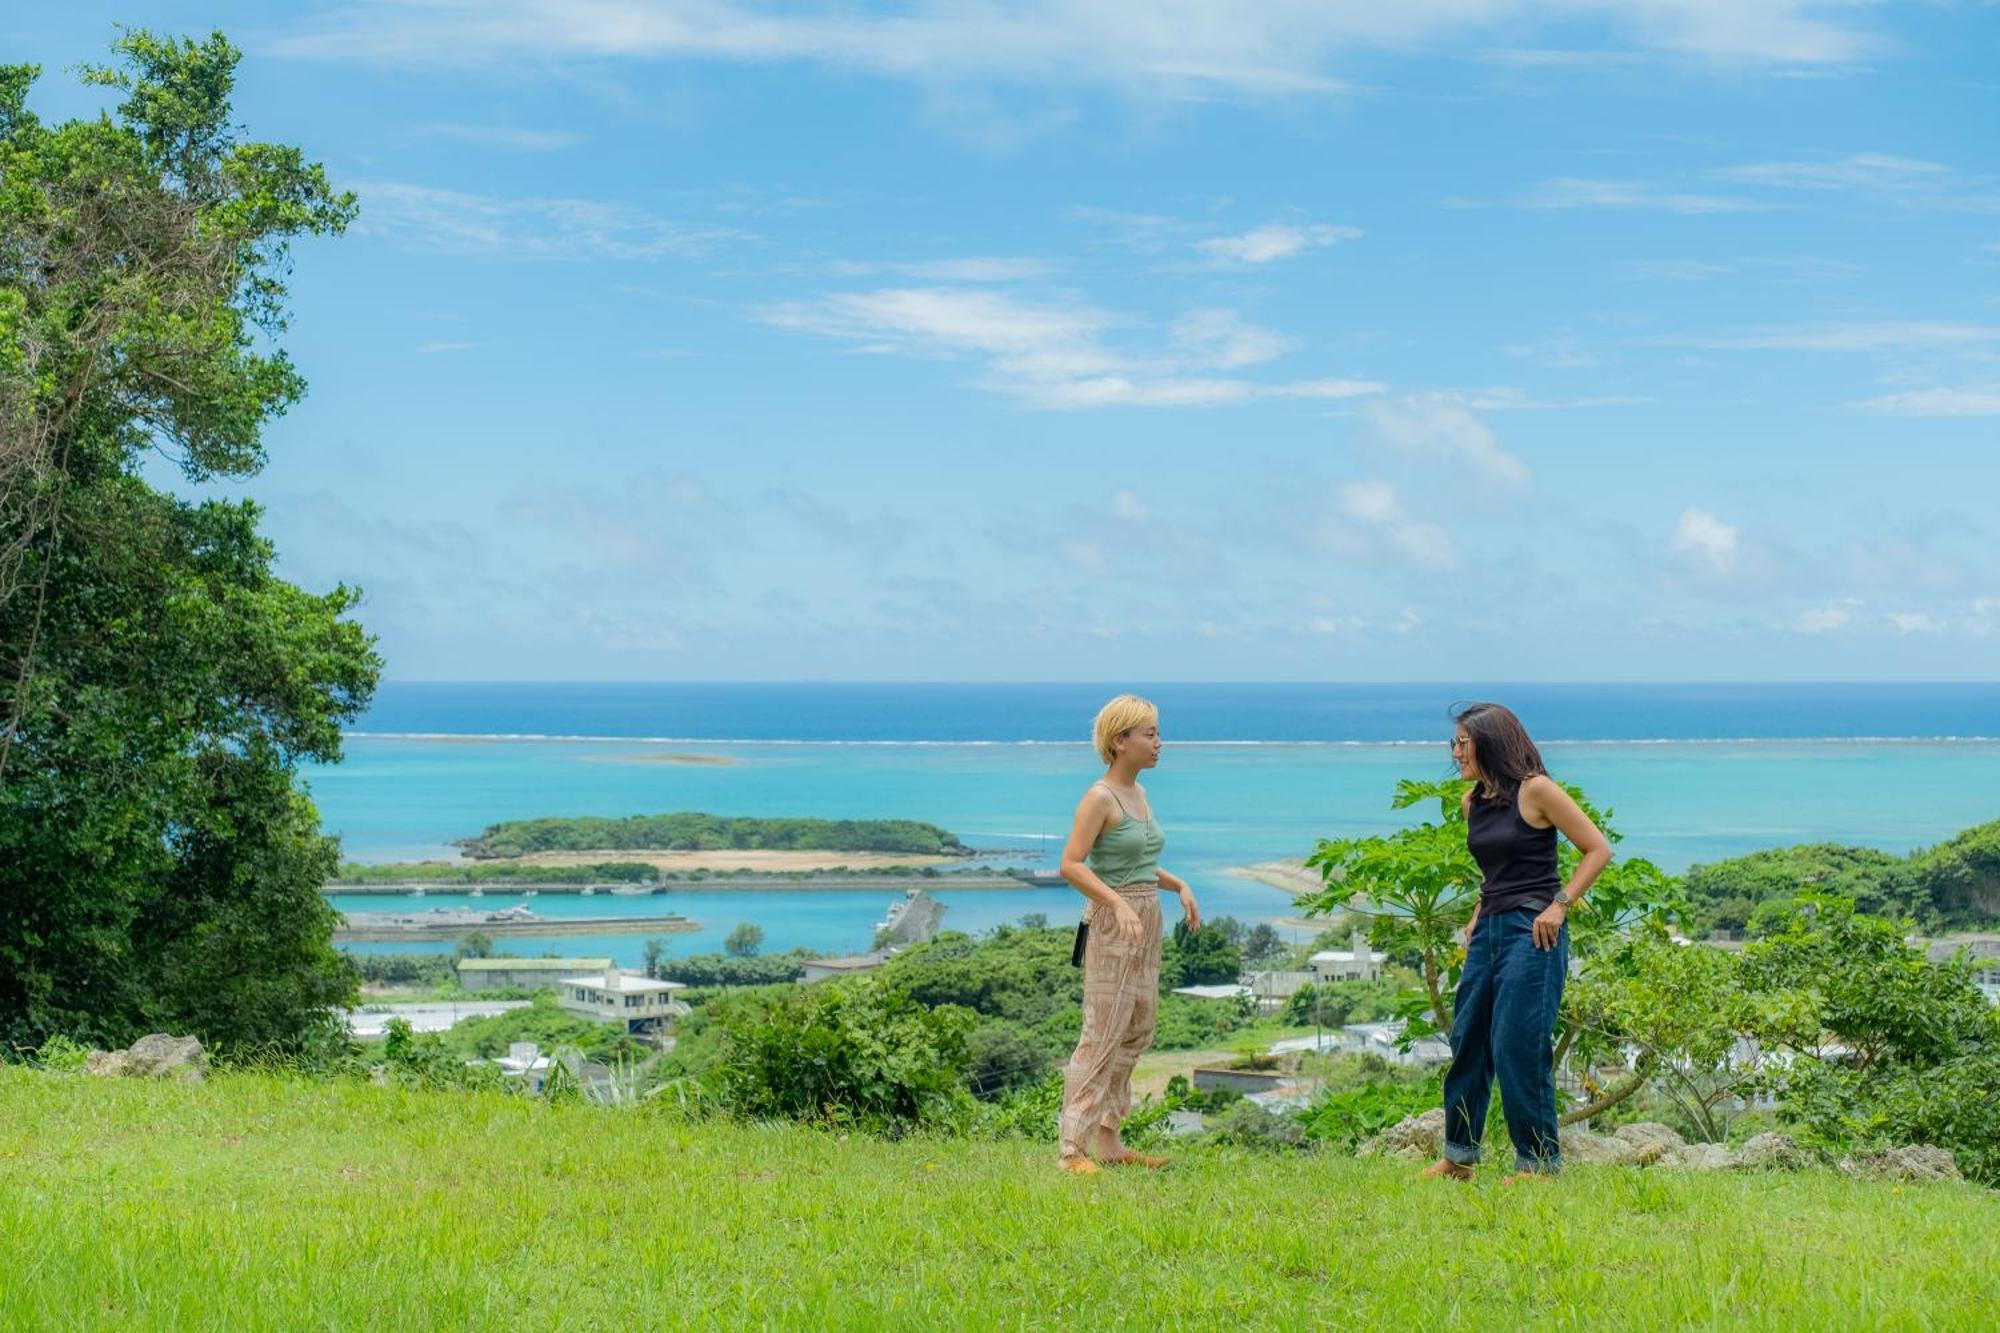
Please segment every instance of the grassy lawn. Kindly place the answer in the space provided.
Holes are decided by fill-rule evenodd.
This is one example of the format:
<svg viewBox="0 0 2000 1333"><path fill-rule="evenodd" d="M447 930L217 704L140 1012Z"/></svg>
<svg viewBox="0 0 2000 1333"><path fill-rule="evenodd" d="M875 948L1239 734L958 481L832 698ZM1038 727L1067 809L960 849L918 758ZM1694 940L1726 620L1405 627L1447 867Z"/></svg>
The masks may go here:
<svg viewBox="0 0 2000 1333"><path fill-rule="evenodd" d="M1700 1176L1577 1167L1557 1184L1503 1190L1495 1170L1470 1187L1418 1181L1404 1164L1190 1149L1165 1173L1118 1172L1080 1181L1054 1172L1047 1149L1022 1143L885 1142L786 1128L682 1124L658 1114L235 1075L195 1087L0 1070L0 1328L351 1329L650 1326L851 1328L1626 1327L1958 1329L2000 1324L2000 1196L1971 1186L1891 1187L1832 1176Z"/></svg>

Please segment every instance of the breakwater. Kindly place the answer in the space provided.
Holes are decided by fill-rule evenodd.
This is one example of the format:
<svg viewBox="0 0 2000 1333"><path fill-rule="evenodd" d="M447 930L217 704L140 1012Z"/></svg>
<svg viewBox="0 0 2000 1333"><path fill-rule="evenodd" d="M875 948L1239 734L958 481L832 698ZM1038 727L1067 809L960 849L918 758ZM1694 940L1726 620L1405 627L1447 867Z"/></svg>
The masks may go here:
<svg viewBox="0 0 2000 1333"><path fill-rule="evenodd" d="M493 913L441 908L421 913L346 913L334 936L336 943L386 943L461 939L478 932L492 938L535 936L692 933L701 929L700 924L678 914L561 918L538 917L518 908Z"/></svg>

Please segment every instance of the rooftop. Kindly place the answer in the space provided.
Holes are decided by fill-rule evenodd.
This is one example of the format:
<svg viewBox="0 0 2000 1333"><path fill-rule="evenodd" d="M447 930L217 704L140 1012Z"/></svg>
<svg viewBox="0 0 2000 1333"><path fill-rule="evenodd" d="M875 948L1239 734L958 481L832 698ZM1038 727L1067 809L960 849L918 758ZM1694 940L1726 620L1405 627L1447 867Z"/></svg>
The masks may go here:
<svg viewBox="0 0 2000 1333"><path fill-rule="evenodd" d="M560 984L586 989L601 991L613 991L624 994L639 993L663 993L685 988L682 983L653 979L631 973L621 972L609 975L605 973L563 977Z"/></svg>

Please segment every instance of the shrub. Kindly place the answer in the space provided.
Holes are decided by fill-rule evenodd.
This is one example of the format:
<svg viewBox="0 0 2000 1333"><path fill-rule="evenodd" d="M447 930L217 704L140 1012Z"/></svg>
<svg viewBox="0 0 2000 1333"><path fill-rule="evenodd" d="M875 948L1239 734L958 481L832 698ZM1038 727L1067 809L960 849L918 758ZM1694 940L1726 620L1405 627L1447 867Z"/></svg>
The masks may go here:
<svg viewBox="0 0 2000 1333"><path fill-rule="evenodd" d="M850 1124L873 1131L898 1131L962 1118L970 1100L963 1083L971 1060L967 1040L977 1017L955 1006L927 1007L882 979L864 976L812 986L759 992L715 1006L709 1018L721 1038L720 1063L712 1073L723 1104L740 1115Z"/></svg>

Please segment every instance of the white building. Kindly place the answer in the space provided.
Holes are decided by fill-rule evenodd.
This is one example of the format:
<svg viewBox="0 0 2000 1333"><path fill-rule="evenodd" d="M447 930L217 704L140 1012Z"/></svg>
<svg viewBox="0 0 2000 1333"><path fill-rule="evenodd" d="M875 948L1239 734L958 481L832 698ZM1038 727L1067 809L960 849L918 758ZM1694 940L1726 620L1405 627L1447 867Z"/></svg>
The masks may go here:
<svg viewBox="0 0 2000 1333"><path fill-rule="evenodd" d="M559 1006L565 1010L605 1022L619 1022L634 1032L689 1012L687 1005L672 998L674 992L686 988L682 983L651 979L613 966L596 975L564 977L559 984Z"/></svg>
<svg viewBox="0 0 2000 1333"><path fill-rule="evenodd" d="M1308 965L1319 983L1360 980L1373 981L1381 977L1387 958L1387 953L1370 949L1362 931L1356 928L1351 938L1349 949L1321 951L1311 956Z"/></svg>

